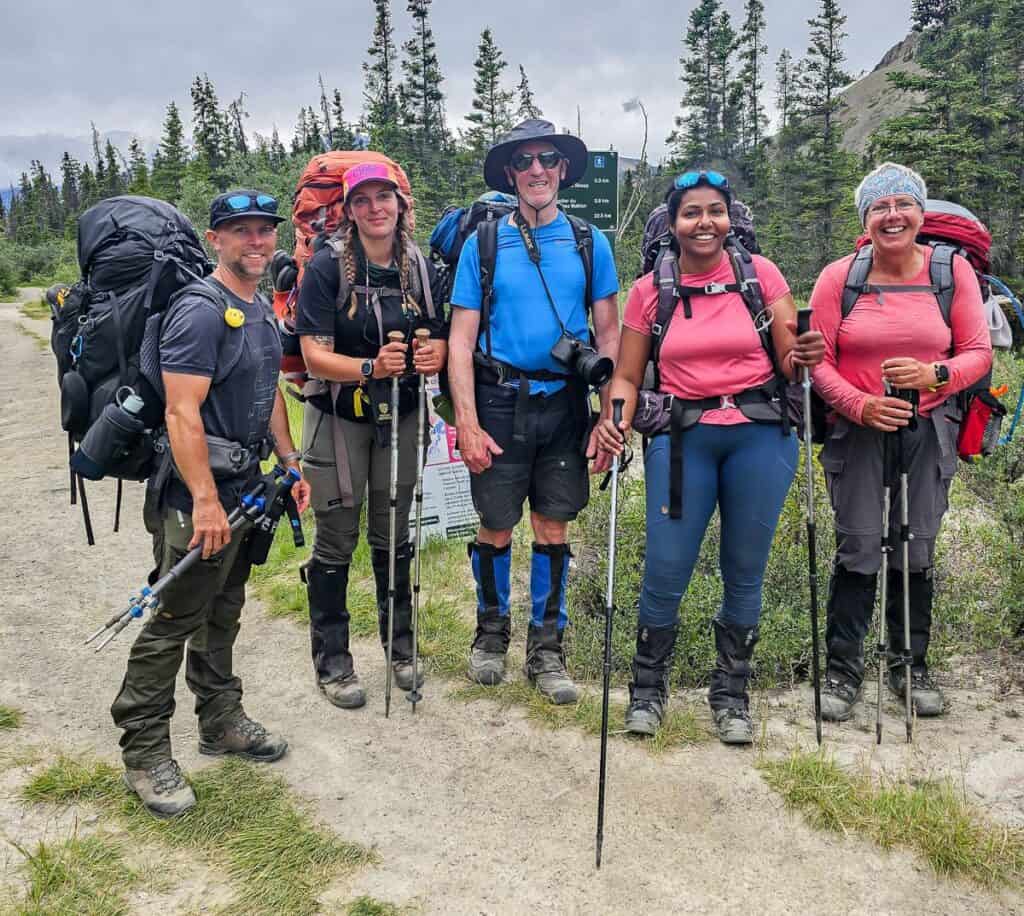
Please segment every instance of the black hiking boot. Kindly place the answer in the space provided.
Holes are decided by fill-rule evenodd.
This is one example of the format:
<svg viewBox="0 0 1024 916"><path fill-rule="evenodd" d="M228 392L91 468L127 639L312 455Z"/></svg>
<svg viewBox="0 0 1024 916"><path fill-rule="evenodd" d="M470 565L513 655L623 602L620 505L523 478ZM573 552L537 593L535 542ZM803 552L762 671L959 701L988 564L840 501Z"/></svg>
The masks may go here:
<svg viewBox="0 0 1024 916"><path fill-rule="evenodd" d="M749 697L747 689L751 672L751 660L754 648L759 638L759 628L741 626L717 619L712 620L717 651L717 660L711 674L708 697L719 738L725 744L750 744L753 740L753 728L749 713Z"/></svg>
<svg viewBox="0 0 1024 916"><path fill-rule="evenodd" d="M526 661L524 665L524 673L528 680L535 685L540 693L556 705L572 704L578 701L579 691L567 672L562 644L563 631L558 631L556 625L547 623L542 627L536 627L531 623L528 628Z"/></svg>
<svg viewBox="0 0 1024 916"><path fill-rule="evenodd" d="M346 600L349 566L325 564L313 559L304 571L309 608L311 651L318 687L332 705L348 709L359 708L366 703L366 694L354 671L353 660L349 650L350 618Z"/></svg>
<svg viewBox="0 0 1024 916"><path fill-rule="evenodd" d="M568 544L545 544L533 543L531 564L531 621L528 628L526 661L524 672L529 681L535 684L540 693L556 705L572 704L578 700L579 692L566 670L562 641L567 618L565 603L565 588L571 551Z"/></svg>
<svg viewBox="0 0 1024 916"><path fill-rule="evenodd" d="M506 656L511 636L511 617L509 612L511 547L497 548L490 544L471 542L467 547L477 588L477 623L468 666L468 676L472 681L487 686L496 686L505 679Z"/></svg>
<svg viewBox="0 0 1024 916"><path fill-rule="evenodd" d="M821 692L822 720L837 722L849 719L860 696L865 667L864 642L872 614L877 583L877 574L863 574L850 571L835 562L829 586L826 632L826 670Z"/></svg>
<svg viewBox="0 0 1024 916"><path fill-rule="evenodd" d="M630 701L625 714L625 727L628 732L641 735L654 735L662 723L667 705L669 693L669 676L678 628L674 625L660 628L641 626L637 628L636 649L632 665L632 680L629 685Z"/></svg>
<svg viewBox="0 0 1024 916"><path fill-rule="evenodd" d="M412 621L412 603L410 569L413 553L413 544L407 543L396 549L395 564L395 594L392 653L392 671L396 685L403 691L410 691L413 687L412 658L413 646ZM376 585L380 639L386 655L388 642L388 575L389 555L387 550L374 549L371 554ZM416 687L422 686L425 680L421 663L417 670Z"/></svg>

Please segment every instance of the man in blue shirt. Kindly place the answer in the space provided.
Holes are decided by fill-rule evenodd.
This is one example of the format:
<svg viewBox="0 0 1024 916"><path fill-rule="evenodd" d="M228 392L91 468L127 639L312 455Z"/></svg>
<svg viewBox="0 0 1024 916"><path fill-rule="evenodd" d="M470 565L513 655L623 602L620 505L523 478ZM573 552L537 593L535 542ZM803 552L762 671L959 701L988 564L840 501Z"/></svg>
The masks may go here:
<svg viewBox="0 0 1024 916"><path fill-rule="evenodd" d="M618 349L617 279L610 245L595 227L575 226L557 207L558 190L575 184L587 169L587 149L579 138L557 133L550 122L532 119L523 122L489 149L484 166L485 182L494 190L518 195L518 209L497 225L491 302L481 281L481 229L464 243L453 289L448 369L461 455L470 472L472 495L481 522L476 541L468 546L478 595L477 628L468 669L472 680L492 686L503 680L510 633L511 535L528 497L534 538L531 571L531 608L525 674L555 704L576 702L578 691L566 672L561 639L567 622L565 590L570 554L566 529L589 499L587 459L598 457L594 439L589 433L589 388L574 363L551 352L558 345L590 344L589 311L599 353L610 360ZM588 259L581 257L580 244L589 235L592 249ZM602 390L602 412L611 410ZM593 263L589 279L584 261ZM605 469L597 459L594 472Z"/></svg>

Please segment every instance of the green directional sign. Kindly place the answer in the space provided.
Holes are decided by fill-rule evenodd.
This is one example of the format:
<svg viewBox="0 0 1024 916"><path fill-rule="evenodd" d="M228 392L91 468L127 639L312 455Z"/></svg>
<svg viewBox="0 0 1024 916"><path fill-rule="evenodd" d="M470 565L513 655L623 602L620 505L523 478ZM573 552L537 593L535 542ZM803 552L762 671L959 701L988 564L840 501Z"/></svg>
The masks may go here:
<svg viewBox="0 0 1024 916"><path fill-rule="evenodd" d="M560 192L559 199L561 205L566 212L586 220L604 232L611 242L618 224L618 152L590 150L588 154L588 166L583 178L572 187Z"/></svg>

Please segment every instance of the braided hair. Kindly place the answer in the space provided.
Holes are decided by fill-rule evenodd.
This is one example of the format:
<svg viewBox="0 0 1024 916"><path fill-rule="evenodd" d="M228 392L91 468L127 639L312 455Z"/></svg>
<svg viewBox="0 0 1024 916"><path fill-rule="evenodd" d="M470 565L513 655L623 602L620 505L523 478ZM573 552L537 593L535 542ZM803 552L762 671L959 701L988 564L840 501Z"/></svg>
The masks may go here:
<svg viewBox="0 0 1024 916"><path fill-rule="evenodd" d="M406 219L407 210L403 207L400 211L395 231L396 261L399 267L400 284L403 294L403 309L407 312L412 312L418 315L422 313L419 304L410 293L413 267L410 262L409 253L411 246L415 244L412 235L407 226Z"/></svg>
<svg viewBox="0 0 1024 916"><path fill-rule="evenodd" d="M342 234L344 266L345 275L351 291L350 296L350 305L347 316L350 320L354 318L358 308L358 302L355 288L357 277L357 270L356 257L357 245L361 249L357 231L354 223L347 220L342 223L340 230Z"/></svg>

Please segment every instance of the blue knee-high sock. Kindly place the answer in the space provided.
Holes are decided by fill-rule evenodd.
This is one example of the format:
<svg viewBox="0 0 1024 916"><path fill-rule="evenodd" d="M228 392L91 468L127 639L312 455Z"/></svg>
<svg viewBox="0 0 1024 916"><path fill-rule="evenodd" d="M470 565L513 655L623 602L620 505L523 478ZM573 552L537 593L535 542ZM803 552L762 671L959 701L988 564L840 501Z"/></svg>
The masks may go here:
<svg viewBox="0 0 1024 916"><path fill-rule="evenodd" d="M472 542L467 546L475 581L478 604L477 615L496 612L500 617L508 617L510 609L510 600L511 544L498 548L488 544Z"/></svg>
<svg viewBox="0 0 1024 916"><path fill-rule="evenodd" d="M541 544L533 543L531 574L531 624L536 627L542 627L546 621L556 620L558 632L563 630L568 621L566 601L566 586L569 566L570 550L568 544Z"/></svg>

